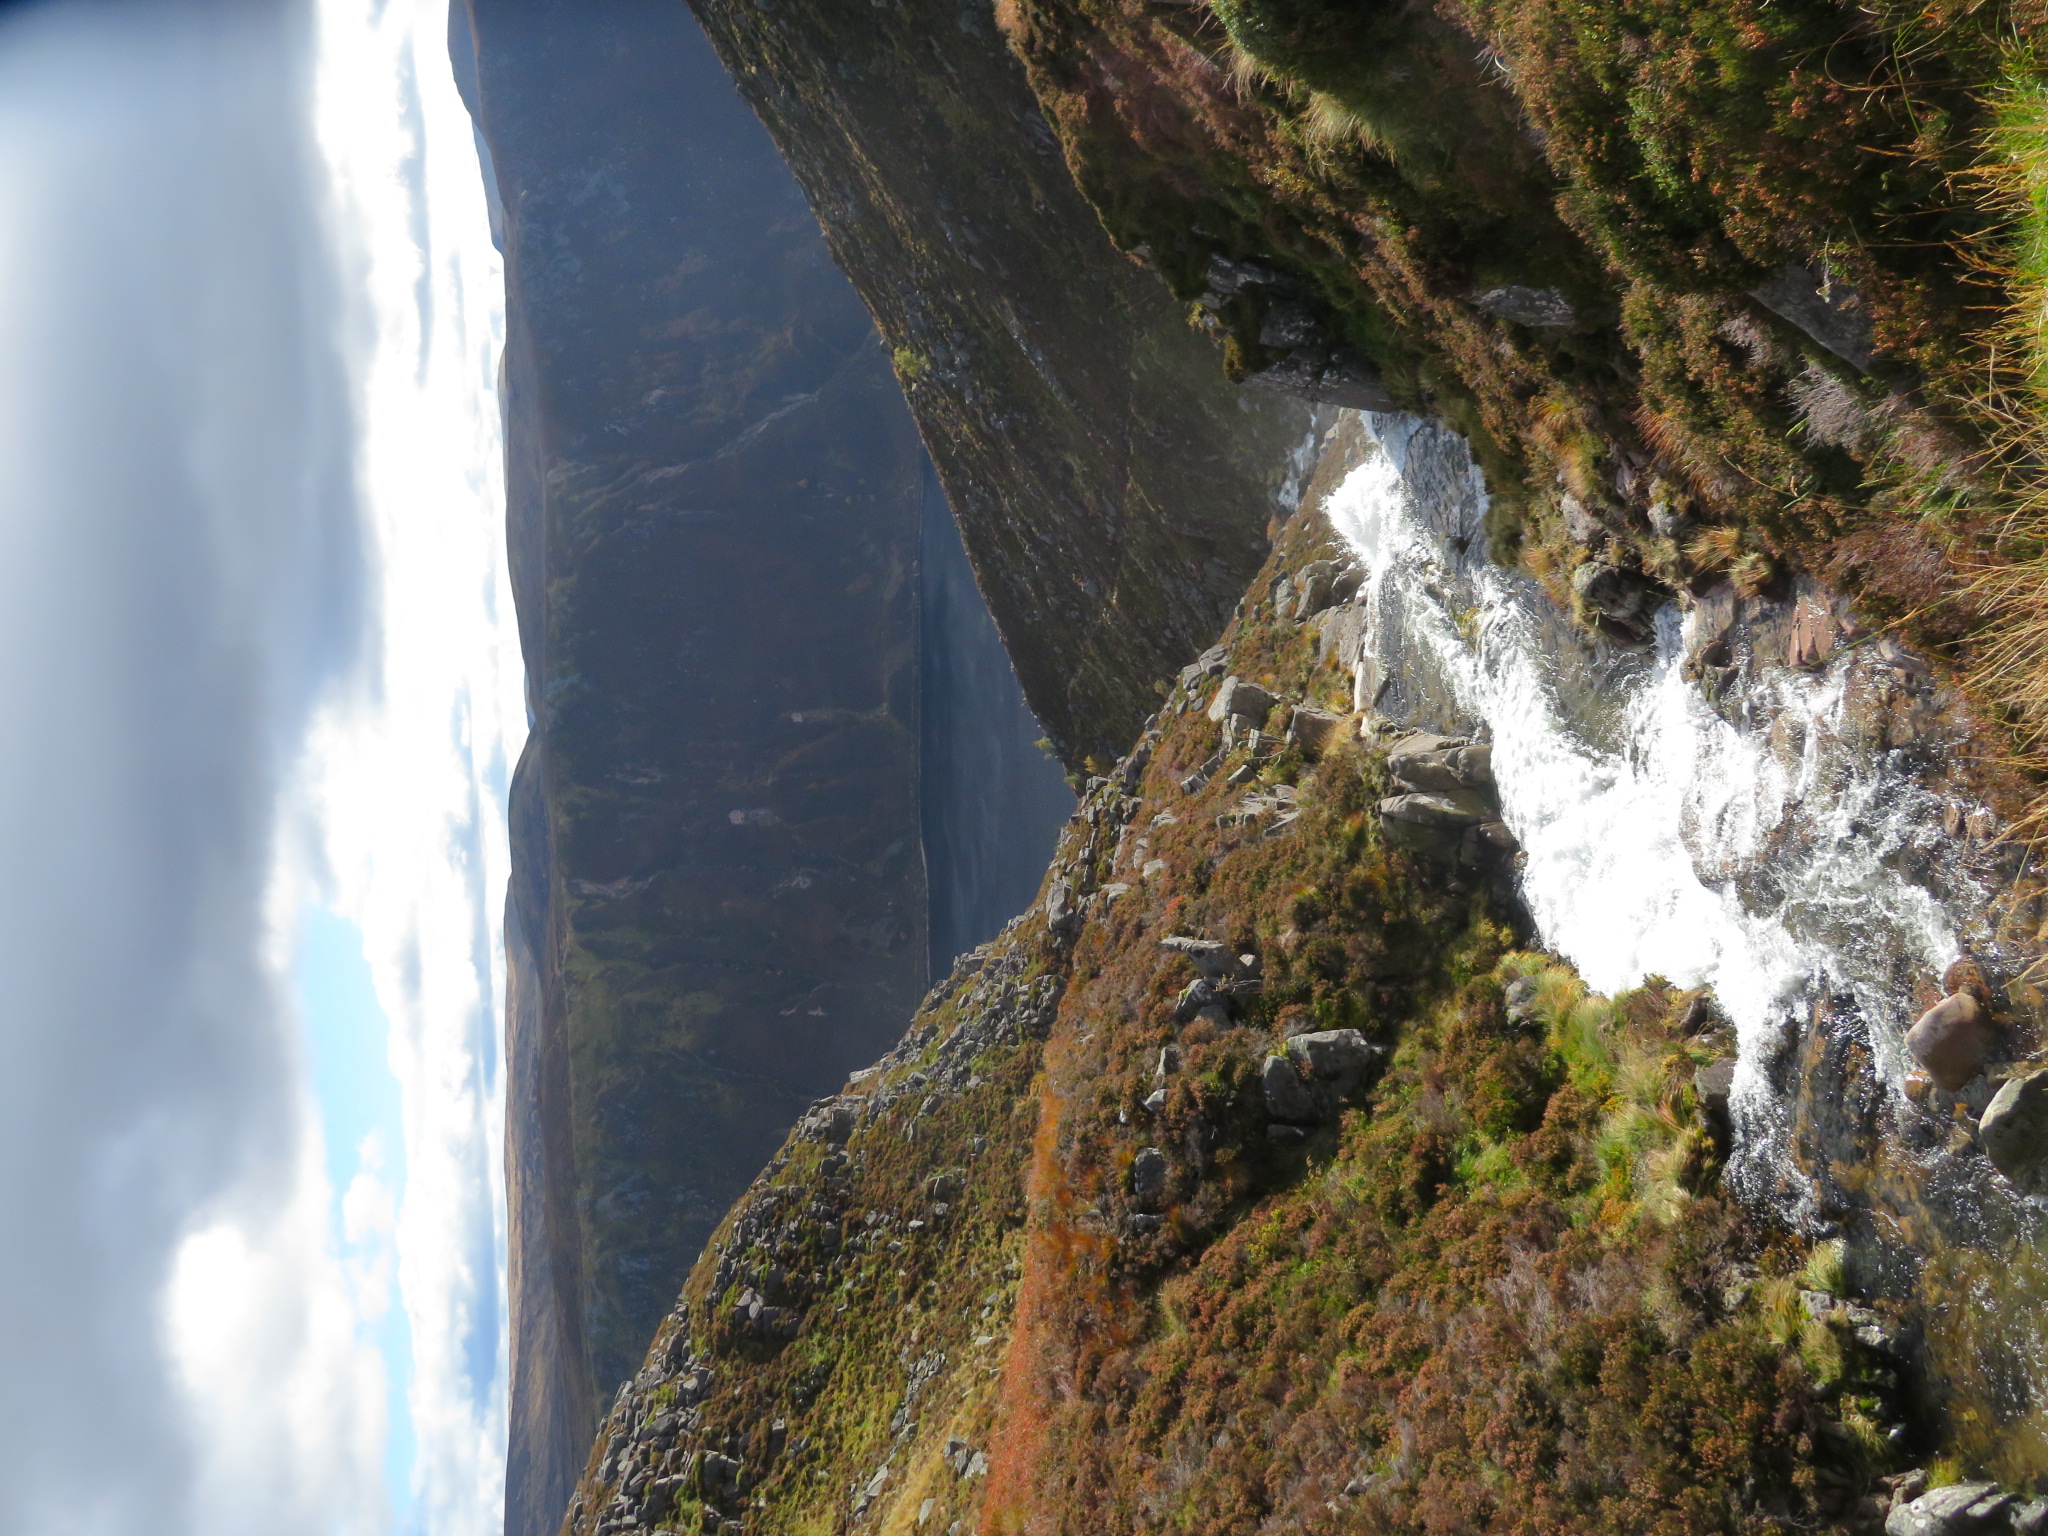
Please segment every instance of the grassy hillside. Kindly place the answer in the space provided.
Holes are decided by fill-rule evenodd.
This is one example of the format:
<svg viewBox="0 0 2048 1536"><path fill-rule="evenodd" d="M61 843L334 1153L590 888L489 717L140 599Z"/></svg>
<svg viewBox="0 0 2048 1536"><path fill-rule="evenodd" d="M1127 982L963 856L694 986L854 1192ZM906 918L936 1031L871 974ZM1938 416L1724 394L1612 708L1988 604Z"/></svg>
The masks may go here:
<svg viewBox="0 0 2048 1536"><path fill-rule="evenodd" d="M1726 1048L1709 998L1659 985L1604 999L1531 945L1500 855L1463 867L1391 847L1378 814L1392 736L1351 715L1312 758L1293 745L1255 762L1245 737L1217 763L1216 674L1196 668L1117 770L1091 785L1035 908L935 990L894 1052L810 1114L722 1227L595 1443L569 1522L574 1532L1079 1531L1673 1532L1874 1529L1886 1474L1920 1442L1895 1359L1898 1318L1846 1302L1838 1252L1763 1226L1719 1195L1720 1129L1694 1081ZM1341 706L1348 684L1268 584L1330 552L1307 514L1285 533L1217 665L1293 704ZM1354 1077L1296 1076L1312 1102L1274 1107L1268 1059L1331 1031L1356 1030L1375 1061ZM1204 1004L1189 946L1164 939L1219 940L1230 986Z"/></svg>
<svg viewBox="0 0 2048 1536"><path fill-rule="evenodd" d="M1809 572L1948 663L2029 741L2042 722L2040 479L2037 250L2014 219L2038 200L2038 5L1956 0L1933 4L1810 0L1440 0L1403 7L1289 0L1133 7L1102 0L1005 0L999 11L1083 185L1121 246L1155 266L1248 375L1283 364L1294 337L1314 332L1356 350L1404 405L1443 414L1470 437L1490 473L1498 553L1520 558L1596 625L1613 618L1573 577L1589 556L1665 592L1728 577L1752 591Z"/></svg>

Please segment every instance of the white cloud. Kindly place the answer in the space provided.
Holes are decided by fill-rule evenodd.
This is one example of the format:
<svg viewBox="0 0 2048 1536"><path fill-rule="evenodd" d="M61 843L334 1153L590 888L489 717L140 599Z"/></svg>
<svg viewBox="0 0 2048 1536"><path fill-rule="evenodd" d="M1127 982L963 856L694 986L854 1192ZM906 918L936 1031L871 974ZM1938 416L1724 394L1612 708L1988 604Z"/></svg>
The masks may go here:
<svg viewBox="0 0 2048 1536"><path fill-rule="evenodd" d="M502 791L524 716L502 558L495 376L501 290L467 124L448 78L441 6L418 0L63 0L0 13L0 719L0 967L10 979L0 1042L0 1531L19 1536L146 1530L166 1536L349 1536L383 1530L410 1492L434 1536L495 1529L503 1458L498 923L506 870ZM358 923L390 1027L404 1147L367 1146L345 1191L335 1189L291 996L295 926L309 896ZM417 1490L386 1490L393 1295L409 1325Z"/></svg>

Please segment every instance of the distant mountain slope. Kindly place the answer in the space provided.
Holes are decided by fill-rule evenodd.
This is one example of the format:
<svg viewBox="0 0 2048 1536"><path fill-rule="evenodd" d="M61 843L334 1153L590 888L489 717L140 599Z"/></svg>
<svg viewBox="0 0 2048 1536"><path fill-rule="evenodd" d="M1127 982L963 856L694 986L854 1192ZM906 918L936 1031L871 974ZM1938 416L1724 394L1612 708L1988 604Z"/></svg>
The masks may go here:
<svg viewBox="0 0 2048 1536"><path fill-rule="evenodd" d="M895 1037L927 982L930 901L942 903L941 946L981 938L1029 895L1071 795L1046 757L972 584L886 355L775 150L682 6L481 0L456 14L454 46L497 174L508 275L509 532L535 728L514 789L515 880L509 902L513 1390L506 1529L527 1536L554 1530L602 1400L633 1365L712 1226L808 1101ZM927 829L945 833L927 880Z"/></svg>

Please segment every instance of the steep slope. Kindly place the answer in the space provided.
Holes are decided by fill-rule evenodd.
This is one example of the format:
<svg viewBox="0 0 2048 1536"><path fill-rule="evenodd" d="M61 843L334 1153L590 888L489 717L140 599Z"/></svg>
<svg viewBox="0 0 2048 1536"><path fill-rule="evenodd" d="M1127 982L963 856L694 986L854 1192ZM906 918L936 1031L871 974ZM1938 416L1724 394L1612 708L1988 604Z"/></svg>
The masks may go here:
<svg viewBox="0 0 2048 1536"><path fill-rule="evenodd" d="M945 912L939 943L968 943L997 927L973 898L1026 901L1070 794L1049 762L973 590L953 570L963 560L885 353L773 148L683 7L478 2L456 14L456 52L474 66L468 92L499 181L510 328L504 371L511 456L509 529L534 728L514 786L508 1038L513 1374L507 1529L553 1530L605 1393L631 1370L709 1231L808 1101L892 1040L929 980L932 902ZM926 827L950 829L927 877Z"/></svg>
<svg viewBox="0 0 2048 1536"><path fill-rule="evenodd" d="M2010 428L2032 354L2002 338L2005 211L1983 180L2002 150L1985 99L2008 77L2032 78L2042 19L2038 6L1693 0L1444 0L1394 7L1283 0L1132 6L1113 0L1018 0L1000 10L1082 184L1120 245L1155 266L1227 344L1233 369L1249 377L1297 369L1302 348L1347 347L1403 407L1447 418L1471 439L1494 491L1493 542L1612 635L1628 638L1663 595L1728 579L1749 593L1809 575L1959 671L1995 712L2033 709L2034 678L2012 676L2002 646L2037 622L2037 539L2016 512L2040 477L2038 446Z"/></svg>
<svg viewBox="0 0 2048 1536"><path fill-rule="evenodd" d="M971 562L1031 706L1070 767L1116 757L1157 701L1156 685L1210 642L1262 557L1286 447L1306 429L1302 408L1233 389L1217 372L1213 346L1187 330L1179 305L1107 242L983 5L931 0L854 7L832 0L696 0L707 30L803 184L839 260L874 313L959 522Z"/></svg>
<svg viewBox="0 0 2048 1536"><path fill-rule="evenodd" d="M1388 818L1384 800L1408 783L1455 781L1484 815L1486 759L1347 707L1354 679L1323 623L1341 551L1312 512L1292 524L1220 651L1187 674L1126 761L1090 787L1034 909L940 984L891 1054L814 1108L715 1237L640 1372L613 1403L570 1512L572 1531L1478 1530L1660 1532L1871 1529L1912 1429L1898 1371L1899 1315L1844 1301L1839 1249L1776 1229L1720 1194L1726 1100L1711 1071L1729 1044L1709 998L1656 983L1610 1001L1531 947L1504 848Z"/></svg>

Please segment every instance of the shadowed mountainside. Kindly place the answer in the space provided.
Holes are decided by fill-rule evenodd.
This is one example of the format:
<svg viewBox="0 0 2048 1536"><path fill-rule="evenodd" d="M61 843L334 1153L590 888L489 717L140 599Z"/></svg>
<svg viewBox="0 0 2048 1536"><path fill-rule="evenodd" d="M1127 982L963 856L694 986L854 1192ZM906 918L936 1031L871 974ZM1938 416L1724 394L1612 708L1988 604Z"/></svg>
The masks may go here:
<svg viewBox="0 0 2048 1536"><path fill-rule="evenodd" d="M832 0L784 0L770 11L744 0L695 0L709 34L787 157L825 228L832 250L874 313L959 522L977 577L1031 706L1070 767L1116 758L1157 700L1156 687L1213 639L1264 555L1287 448L1307 430L1300 403L1236 389L1219 373L1215 345L1189 330L1183 311L1155 278L1116 252L1073 183L1054 137L983 5L932 0L854 7Z"/></svg>
<svg viewBox="0 0 2048 1536"><path fill-rule="evenodd" d="M508 903L513 1376L507 1531L553 1531L605 1393L630 1370L711 1227L807 1102L893 1039L927 981L936 902L942 946L974 942L1026 899L1072 795L1032 741L1038 734L977 598L887 357L779 157L682 5L478 0L454 17L451 42L493 166L508 274L508 528L534 727L513 791L514 880Z"/></svg>

